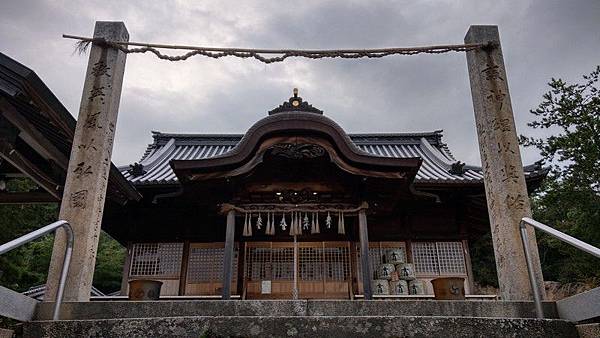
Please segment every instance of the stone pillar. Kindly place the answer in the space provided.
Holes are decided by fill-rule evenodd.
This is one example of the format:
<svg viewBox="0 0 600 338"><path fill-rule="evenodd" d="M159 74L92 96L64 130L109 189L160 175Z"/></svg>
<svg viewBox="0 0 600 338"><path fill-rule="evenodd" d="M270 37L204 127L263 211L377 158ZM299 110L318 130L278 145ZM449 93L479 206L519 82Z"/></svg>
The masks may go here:
<svg viewBox="0 0 600 338"><path fill-rule="evenodd" d="M369 300L373 298L371 286L372 274L372 269L370 264L369 253L369 244L367 222L366 213L364 209L361 209L358 216L359 220L359 228L360 252L361 254L360 259L363 287L364 299Z"/></svg>
<svg viewBox="0 0 600 338"><path fill-rule="evenodd" d="M491 43L491 46L467 52L467 61L482 164L487 202L501 297L505 300L532 300L532 293L519 231L519 222L522 217L532 216L526 186L506 74L497 26L471 26L465 37L465 43ZM536 276L542 295L544 294L543 281L534 230L530 228L529 236Z"/></svg>
<svg viewBox="0 0 600 338"><path fill-rule="evenodd" d="M230 292L231 287L233 270L234 243L235 229L235 211L232 209L227 212L227 216L226 233L224 253L223 274L222 299L230 299L231 291Z"/></svg>
<svg viewBox="0 0 600 338"><path fill-rule="evenodd" d="M108 48L93 44L91 48L77 123L75 131L59 218L69 221L74 230L74 249L66 283L64 301L89 301L102 219L115 130L116 125L126 58L126 54L113 48ZM57 231L48 276L45 301L55 301L66 241L63 231ZM122 22L96 22L94 33L94 37L114 41L128 41L129 37L126 27Z"/></svg>

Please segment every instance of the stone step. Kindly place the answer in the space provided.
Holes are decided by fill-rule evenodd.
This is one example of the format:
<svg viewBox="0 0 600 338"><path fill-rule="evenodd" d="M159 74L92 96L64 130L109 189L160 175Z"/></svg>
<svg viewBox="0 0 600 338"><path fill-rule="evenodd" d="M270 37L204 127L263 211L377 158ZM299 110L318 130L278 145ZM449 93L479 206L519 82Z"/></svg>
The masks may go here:
<svg viewBox="0 0 600 338"><path fill-rule="evenodd" d="M61 319L96 319L174 317L189 316L352 316L443 316L466 317L527 318L535 318L534 302L484 301L469 300L463 301L408 300L356 300L352 301L346 300L232 300L228 301L218 300L169 300L167 301L100 301L64 303L61 310ZM35 320L51 319L53 303L41 303L37 308ZM546 318L558 318L555 302L545 302L544 307Z"/></svg>
<svg viewBox="0 0 600 338"><path fill-rule="evenodd" d="M24 337L192 337L388 337L408 336L413 337L578 337L575 325L568 321L553 319L528 319L416 316L281 316L259 317L237 316L193 316L187 317L153 318L132 318L85 320L37 321L26 323L23 330Z"/></svg>

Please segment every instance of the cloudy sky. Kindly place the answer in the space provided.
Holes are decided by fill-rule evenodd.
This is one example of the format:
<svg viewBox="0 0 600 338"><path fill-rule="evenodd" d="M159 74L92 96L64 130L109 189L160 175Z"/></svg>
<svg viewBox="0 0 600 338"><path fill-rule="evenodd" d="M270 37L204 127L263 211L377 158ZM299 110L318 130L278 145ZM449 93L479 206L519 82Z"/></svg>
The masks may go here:
<svg viewBox="0 0 600 338"><path fill-rule="evenodd" d="M87 58L73 53L73 41L61 38L62 33L91 36L96 19L125 21L132 41L213 46L261 48L369 48L461 43L470 24L499 24L518 132L530 133L525 123L532 119L528 111L538 105L551 77L575 81L600 63L600 1L594 0L429 1L221 1L112 1L6 0L0 2L0 50L36 71L73 115L78 111ZM397 56L374 60L319 60L289 59L283 63L266 65L253 60L194 58L178 63L161 61L150 55L135 54L128 56L113 161L119 165L136 161L151 140L150 131L179 132L241 133L290 96L293 87L300 87L300 96L322 110L349 132L402 132L444 129L446 140L458 159L475 164L479 162L465 54L449 54L430 56ZM524 162L530 163L538 158L535 151L524 150Z"/></svg>

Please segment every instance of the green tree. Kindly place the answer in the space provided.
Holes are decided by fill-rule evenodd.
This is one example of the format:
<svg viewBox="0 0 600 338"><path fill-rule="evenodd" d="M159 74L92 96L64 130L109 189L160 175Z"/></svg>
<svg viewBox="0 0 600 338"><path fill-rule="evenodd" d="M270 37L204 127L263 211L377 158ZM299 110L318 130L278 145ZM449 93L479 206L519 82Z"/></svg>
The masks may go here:
<svg viewBox="0 0 600 338"><path fill-rule="evenodd" d="M48 236L0 256L0 285L22 292L32 286L41 284L45 282L53 241L53 236ZM0 205L0 243L5 243L56 220L57 214L57 206L53 204L26 204L21 205ZM38 189L31 181L23 179L7 181L7 191L28 191Z"/></svg>
<svg viewBox="0 0 600 338"><path fill-rule="evenodd" d="M119 290L121 285L122 270L126 255L126 249L110 236L104 232L102 232L100 238L98 248L98 252L96 260L96 265L94 274L93 285L105 293L110 293Z"/></svg>
<svg viewBox="0 0 600 338"><path fill-rule="evenodd" d="M550 171L540 190L532 196L534 218L595 246L600 246L600 65L591 74L585 75L580 83L569 84L560 79L553 79L549 82L550 90L544 94L542 103L532 113L536 119L527 125L535 129L546 130L551 135L543 138L521 136L521 144L538 148L546 165L550 165ZM545 279L567 282L598 280L600 276L600 260L545 235L540 235L538 240Z"/></svg>
<svg viewBox="0 0 600 338"><path fill-rule="evenodd" d="M0 285L18 291L25 291L31 287L45 283L53 246L53 236L49 235L0 256ZM0 205L0 243L5 243L50 223L56 220L58 216L58 204L22 204L20 205ZM125 257L125 249L115 240L102 231L99 243L93 285L106 293L120 289L122 268ZM8 180L7 191L25 191L36 190L37 186L29 180L23 179Z"/></svg>

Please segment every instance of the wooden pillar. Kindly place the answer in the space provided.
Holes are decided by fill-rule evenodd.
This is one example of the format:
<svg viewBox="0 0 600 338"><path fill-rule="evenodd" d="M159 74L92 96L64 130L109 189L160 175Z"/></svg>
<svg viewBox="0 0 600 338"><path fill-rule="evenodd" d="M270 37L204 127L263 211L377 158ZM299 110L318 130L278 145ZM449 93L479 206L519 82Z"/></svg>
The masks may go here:
<svg viewBox="0 0 600 338"><path fill-rule="evenodd" d="M184 296L186 291L188 268L189 264L190 246L190 242L186 240L184 243L182 258L180 275L179 278L179 285L178 296Z"/></svg>
<svg viewBox="0 0 600 338"><path fill-rule="evenodd" d="M361 266L362 278L364 294L364 299L369 300L373 298L371 286L372 275L372 271L370 263L369 254L369 244L367 222L366 213L364 209L359 210L359 234L361 257L361 261L360 262Z"/></svg>
<svg viewBox="0 0 600 338"><path fill-rule="evenodd" d="M501 296L504 300L532 300L532 293L519 231L519 222L522 217L531 216L530 203L528 197L521 158L501 46L497 26L471 26L465 37L465 43L492 43L487 47L467 52L467 59L474 111L483 170L486 195ZM536 276L541 292L544 293L543 280L534 232L530 228L529 237Z"/></svg>
<svg viewBox="0 0 600 338"><path fill-rule="evenodd" d="M122 279L120 293L121 296L124 296L128 294L128 285L131 263L131 258L133 246L134 244L128 241L126 249L126 253L127 253L122 272Z"/></svg>
<svg viewBox="0 0 600 338"><path fill-rule="evenodd" d="M89 301L104 206L109 171L126 58L126 54L119 50L92 43L77 123L75 131L59 217L69 222L74 232L74 245L73 254L67 277L64 296L64 301ZM55 301L66 241L64 232L59 230L56 234L44 301ZM96 22L93 38L102 38L113 41L128 41L129 37L126 27L122 22Z"/></svg>
<svg viewBox="0 0 600 338"><path fill-rule="evenodd" d="M235 211L230 209L227 213L226 234L224 252L223 276L222 299L230 299L231 293L231 288L233 269L234 243L235 229Z"/></svg>
<svg viewBox="0 0 600 338"><path fill-rule="evenodd" d="M475 285L473 273L472 269L472 265L469 247L468 240L462 240L463 256L464 254L465 261L465 265L468 278L469 292L471 294L475 294Z"/></svg>

